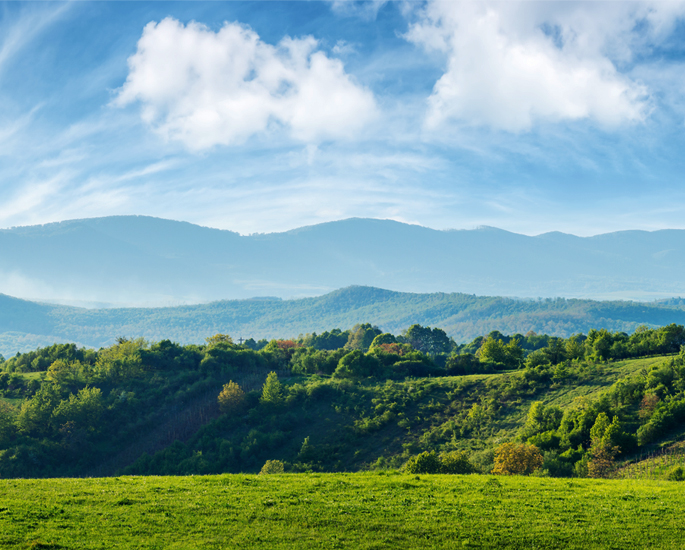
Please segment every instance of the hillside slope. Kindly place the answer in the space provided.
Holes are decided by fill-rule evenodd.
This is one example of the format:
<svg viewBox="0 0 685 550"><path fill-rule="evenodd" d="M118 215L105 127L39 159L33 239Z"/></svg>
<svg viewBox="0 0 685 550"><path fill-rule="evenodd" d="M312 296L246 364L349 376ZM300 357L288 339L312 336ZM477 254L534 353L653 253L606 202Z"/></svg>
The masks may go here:
<svg viewBox="0 0 685 550"><path fill-rule="evenodd" d="M237 338L268 339L328 330L335 327L346 329L358 323L371 322L390 332L398 333L415 323L442 328L459 343L494 330L512 334L532 331L566 337L599 326L612 330L631 332L640 325L661 326L672 323L685 324L685 301L671 300L665 303L601 302L574 299L518 300L508 298L439 293L427 294L401 293L370 287L349 287L318 297L293 300L245 300L223 301L197 305L160 308L89 309L35 303L0 295L0 353L7 357L17 352L64 341L92 347L109 346L118 336L141 337L151 340L171 339L180 343L201 343L207 337L217 333L227 333Z"/></svg>

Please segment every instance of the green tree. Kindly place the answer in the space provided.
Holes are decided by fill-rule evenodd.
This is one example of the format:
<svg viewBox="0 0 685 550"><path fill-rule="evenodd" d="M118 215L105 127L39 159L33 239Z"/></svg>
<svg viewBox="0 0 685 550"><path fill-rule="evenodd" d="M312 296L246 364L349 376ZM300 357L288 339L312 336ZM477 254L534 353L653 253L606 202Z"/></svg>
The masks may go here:
<svg viewBox="0 0 685 550"><path fill-rule="evenodd" d="M517 368L521 365L523 358L523 351L519 344L517 339L512 339L509 343L505 344L503 340L488 336L476 354L482 362L494 364L497 368Z"/></svg>
<svg viewBox="0 0 685 550"><path fill-rule="evenodd" d="M370 349L376 348L386 344L395 344L397 343L396 339L394 335L390 333L383 333L376 336L370 345Z"/></svg>
<svg viewBox="0 0 685 550"><path fill-rule="evenodd" d="M83 429L89 431L97 431L100 419L104 409L102 394L100 389L95 387L85 387L79 391L77 395L71 394L68 399L61 401L55 408L52 413L53 421L53 425L60 426L72 421L78 429Z"/></svg>
<svg viewBox="0 0 685 550"><path fill-rule="evenodd" d="M379 328L368 323L360 324L354 326L349 335L348 340L344 347L350 350L358 350L365 352L367 352L376 336L382 334L382 332Z"/></svg>
<svg viewBox="0 0 685 550"><path fill-rule="evenodd" d="M282 404L284 400L283 390L281 382L279 381L276 373L272 371L269 373L263 386L260 402L274 406L277 406Z"/></svg>
<svg viewBox="0 0 685 550"><path fill-rule="evenodd" d="M0 446L9 441L14 435L16 429L17 409L7 402L0 400Z"/></svg>
<svg viewBox="0 0 685 550"><path fill-rule="evenodd" d="M92 377L92 369L91 365L85 364L78 360L74 361L70 361L63 359L58 359L50 365L47 371L47 378L53 382L68 387L73 387L79 384L90 381Z"/></svg>
<svg viewBox="0 0 685 550"><path fill-rule="evenodd" d="M140 352L147 344L143 339L130 340L124 339L120 339L118 343L110 347L99 351L95 369L99 377L115 382L120 382L129 378L139 377L143 372L143 365Z"/></svg>
<svg viewBox="0 0 685 550"><path fill-rule="evenodd" d="M53 411L61 401L60 388L52 383L44 383L32 399L23 402L21 406L17 420L17 426L20 432L30 435L45 435L50 432L52 415Z"/></svg>
<svg viewBox="0 0 685 550"><path fill-rule="evenodd" d="M381 365L378 359L372 355L366 355L359 350L354 350L347 354L341 358L335 371L334 376L340 378L353 378L374 376L380 372Z"/></svg>
<svg viewBox="0 0 685 550"><path fill-rule="evenodd" d="M527 416L526 422L521 431L521 438L525 440L538 434L558 429L561 423L563 412L559 407L551 406L545 406L542 401L537 401L532 404Z"/></svg>
<svg viewBox="0 0 685 550"><path fill-rule="evenodd" d="M449 353L451 348L451 342L444 330L437 328L424 327L418 324L414 324L409 327L403 335L406 340L413 348L426 354L435 355L442 353Z"/></svg>
<svg viewBox="0 0 685 550"><path fill-rule="evenodd" d="M606 413L600 412L593 426L590 431L591 443L589 451L591 458L587 463L589 477L599 478L608 477L614 469L615 459L620 452L621 448L619 443L626 435L621 428L618 418L615 415L611 423Z"/></svg>
<svg viewBox="0 0 685 550"><path fill-rule="evenodd" d="M566 357L571 360L579 360L584 358L585 352L585 348L582 341L582 335L575 335L567 338L565 345L565 349Z"/></svg>

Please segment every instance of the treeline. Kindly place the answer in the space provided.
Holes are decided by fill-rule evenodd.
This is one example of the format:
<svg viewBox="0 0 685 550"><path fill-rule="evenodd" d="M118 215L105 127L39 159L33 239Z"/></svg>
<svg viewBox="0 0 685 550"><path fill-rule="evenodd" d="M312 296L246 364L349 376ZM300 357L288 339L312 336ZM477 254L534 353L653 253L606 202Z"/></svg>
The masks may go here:
<svg viewBox="0 0 685 550"><path fill-rule="evenodd" d="M230 379L242 387L248 376L277 372L284 380L275 402L248 388L239 408L209 424L189 445L177 443L158 456L143 458L133 470L140 473L198 473L222 471L258 471L265 460L280 452L300 469L344 470L372 460L379 465L395 465L413 450L446 450L462 441L486 441L508 413L506 403L534 397L553 385L574 385L594 375L596 365L611 359L678 352L685 343L685 328L674 324L658 329L641 329L630 335L600 330L566 339L533 334L506 336L496 332L458 346L442 329L414 325L399 335L387 334L369 323L343 331L338 329L286 340L235 343L229 336L218 334L201 345L180 345L166 340L150 344L141 339L120 338L115 345L95 351L70 344L54 345L0 361L0 434L0 477L36 477L60 475L83 475L136 440L147 437L159 423L162 412L174 410L208 393L215 396ZM626 381L599 404L588 405L583 413L542 409L538 424L529 421L523 438L545 451L545 468L554 475L582 474L589 461L593 428L602 412L610 419L607 442L624 453L657 439L684 416L682 354L660 369L651 370L642 381ZM373 456L367 437L391 425L408 432L394 439L392 456ZM510 375L489 381L462 379L465 374L510 371ZM486 469L491 456L482 448L479 469ZM318 424L316 441L309 441L306 431ZM444 383L430 382L436 377L448 377Z"/></svg>

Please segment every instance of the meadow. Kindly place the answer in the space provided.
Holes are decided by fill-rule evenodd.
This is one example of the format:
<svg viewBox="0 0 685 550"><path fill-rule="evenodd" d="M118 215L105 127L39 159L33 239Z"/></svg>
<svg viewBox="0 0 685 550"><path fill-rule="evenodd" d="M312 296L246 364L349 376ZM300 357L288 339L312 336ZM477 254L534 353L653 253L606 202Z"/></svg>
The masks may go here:
<svg viewBox="0 0 685 550"><path fill-rule="evenodd" d="M511 476L406 475L393 472L370 473L188 476L184 477L131 477L0 481L0 548L62 548L79 549L112 548L142 549L247 548L343 548L366 549L397 548L616 548L682 548L685 526L682 520L685 498L682 483L662 481L564 479Z"/></svg>

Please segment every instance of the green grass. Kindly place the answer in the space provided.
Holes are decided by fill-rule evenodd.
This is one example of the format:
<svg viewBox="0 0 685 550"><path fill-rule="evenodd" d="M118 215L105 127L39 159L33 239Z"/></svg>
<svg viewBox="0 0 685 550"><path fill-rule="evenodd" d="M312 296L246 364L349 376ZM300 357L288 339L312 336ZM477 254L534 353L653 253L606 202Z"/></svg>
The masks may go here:
<svg viewBox="0 0 685 550"><path fill-rule="evenodd" d="M651 454L628 463L618 469L615 476L622 479L666 479L671 471L678 466L685 468L685 440L678 443L656 450Z"/></svg>
<svg viewBox="0 0 685 550"><path fill-rule="evenodd" d="M269 476L235 475L180 477L129 477L97 479L0 480L0 548L170 548L342 548L365 549L398 548L681 548L685 529L681 513L685 506L684 484L674 482L621 480L617 481L480 476L423 476L364 474L289 474Z"/></svg>

